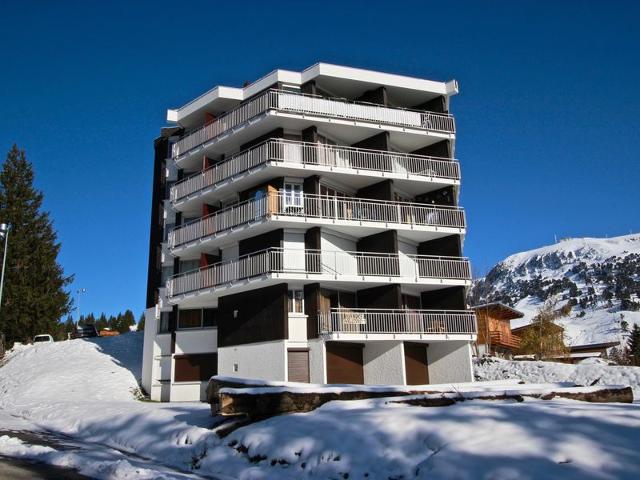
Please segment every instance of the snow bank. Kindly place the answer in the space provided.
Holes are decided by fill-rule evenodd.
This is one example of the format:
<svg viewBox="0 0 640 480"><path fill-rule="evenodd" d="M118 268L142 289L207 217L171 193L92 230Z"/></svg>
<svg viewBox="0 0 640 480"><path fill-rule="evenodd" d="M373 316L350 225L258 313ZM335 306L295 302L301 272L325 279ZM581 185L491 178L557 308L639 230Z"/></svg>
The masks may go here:
<svg viewBox="0 0 640 480"><path fill-rule="evenodd" d="M614 366L599 364L577 364L577 365L537 361L511 361L494 358L474 360L474 372L478 380L489 381L513 378L522 380L527 383L539 384L544 383L569 382L579 385L624 385L633 387L635 400L640 400L640 367L620 366Z"/></svg>

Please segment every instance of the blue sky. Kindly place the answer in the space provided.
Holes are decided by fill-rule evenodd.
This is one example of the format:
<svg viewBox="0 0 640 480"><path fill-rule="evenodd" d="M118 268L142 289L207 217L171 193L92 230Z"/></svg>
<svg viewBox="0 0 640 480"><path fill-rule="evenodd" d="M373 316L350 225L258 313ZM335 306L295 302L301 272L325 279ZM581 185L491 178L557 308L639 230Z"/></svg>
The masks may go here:
<svg viewBox="0 0 640 480"><path fill-rule="evenodd" d="M462 204L466 207L470 227L464 249L479 274L508 254L553 242L554 236L611 236L640 231L640 129L637 122L640 115L640 29L636 28L640 12L637 2L330 2L165 2L63 2L23 0L5 5L0 20L0 151L3 155L16 141L35 166L37 187L43 190L63 247L60 258L66 272L77 276L73 289L86 288L80 310L113 313L131 307L137 314L144 309L151 182L152 142L165 122L166 109L179 106L217 84L239 86L278 68L298 70L322 61L440 80L458 79L462 93L451 101L458 128L457 153L463 168Z"/></svg>

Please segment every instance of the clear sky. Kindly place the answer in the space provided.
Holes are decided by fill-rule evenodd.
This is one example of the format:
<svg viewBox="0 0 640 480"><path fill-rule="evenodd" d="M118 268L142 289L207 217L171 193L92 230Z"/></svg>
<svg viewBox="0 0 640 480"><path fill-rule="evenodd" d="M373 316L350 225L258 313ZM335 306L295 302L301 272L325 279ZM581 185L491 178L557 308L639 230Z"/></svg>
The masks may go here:
<svg viewBox="0 0 640 480"><path fill-rule="evenodd" d="M319 2L109 1L22 1L4 4L0 18L0 150L3 155L16 141L35 166L37 188L42 189L63 246L60 259L67 273L76 275L73 291L86 287L80 310L113 313L131 307L137 314L144 309L151 183L152 142L166 122L166 109L181 105L218 84L240 86L278 68L298 70L321 61L440 80L458 79L461 93L451 101L458 128L457 152L463 171L462 205L466 207L470 227L464 249L479 274L508 254L540 246L566 236L611 236L640 231L640 35L638 2L428 2L326 1Z"/></svg>

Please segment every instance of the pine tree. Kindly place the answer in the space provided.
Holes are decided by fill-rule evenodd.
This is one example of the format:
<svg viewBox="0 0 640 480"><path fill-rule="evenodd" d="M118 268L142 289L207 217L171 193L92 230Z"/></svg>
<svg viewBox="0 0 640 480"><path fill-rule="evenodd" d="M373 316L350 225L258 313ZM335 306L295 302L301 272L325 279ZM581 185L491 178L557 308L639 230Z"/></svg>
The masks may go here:
<svg viewBox="0 0 640 480"><path fill-rule="evenodd" d="M144 331L145 323L145 316L143 311L138 321L138 326L137 331L143 332Z"/></svg>
<svg viewBox="0 0 640 480"><path fill-rule="evenodd" d="M97 330L99 331L103 330L108 327L108 321L106 316L105 313L101 313L101 314L97 320L95 325Z"/></svg>
<svg viewBox="0 0 640 480"><path fill-rule="evenodd" d="M131 310L127 309L122 315L119 315L120 319L118 332L122 333L126 333L130 331L130 326L135 325L135 316Z"/></svg>
<svg viewBox="0 0 640 480"><path fill-rule="evenodd" d="M57 261L60 245L48 213L42 210L43 194L33 187L34 175L32 165L27 160L24 152L14 145L8 153L0 175L0 221L10 226L4 289L0 314L0 331L5 332L7 344L11 346L16 341L30 341L35 335L45 333L55 334L60 319L70 311L71 301L66 288L73 279L69 276L65 276L62 268ZM4 242L0 243L0 256L3 252Z"/></svg>
<svg viewBox="0 0 640 480"><path fill-rule="evenodd" d="M630 334L628 346L629 357L631 364L636 366L640 366L640 327L638 324L634 324Z"/></svg>

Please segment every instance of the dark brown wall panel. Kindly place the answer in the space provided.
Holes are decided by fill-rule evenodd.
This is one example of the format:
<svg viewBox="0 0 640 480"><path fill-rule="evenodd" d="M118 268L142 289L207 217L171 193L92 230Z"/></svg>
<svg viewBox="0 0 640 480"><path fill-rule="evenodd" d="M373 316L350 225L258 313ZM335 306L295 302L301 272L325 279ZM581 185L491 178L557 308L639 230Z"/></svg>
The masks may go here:
<svg viewBox="0 0 640 480"><path fill-rule="evenodd" d="M461 310L466 309L465 287L451 287L432 291L422 292L422 309L448 310Z"/></svg>
<svg viewBox="0 0 640 480"><path fill-rule="evenodd" d="M239 256L241 256L255 252L258 252L265 249L274 247L281 248L284 234L284 229L276 229L250 238L244 239L239 241Z"/></svg>
<svg viewBox="0 0 640 480"><path fill-rule="evenodd" d="M376 104L381 105L388 105L388 98L386 88L383 86L367 91L360 96L354 99L356 101Z"/></svg>
<svg viewBox="0 0 640 480"><path fill-rule="evenodd" d="M445 158L451 158L451 148L450 144L448 140L444 140L428 146L417 150L411 153L415 154Z"/></svg>
<svg viewBox="0 0 640 480"><path fill-rule="evenodd" d="M240 148L241 151L252 147L259 144L268 139L275 138L283 138L284 134L284 128L278 128L269 132L246 143L241 145Z"/></svg>
<svg viewBox="0 0 640 480"><path fill-rule="evenodd" d="M417 196L416 197L416 202L428 204L440 205L449 206L456 206L456 198L455 191L453 187L445 187L440 189Z"/></svg>
<svg viewBox="0 0 640 480"><path fill-rule="evenodd" d="M417 251L419 255L451 256L462 256L462 251L460 237L459 235L452 235L424 242L423 242L418 245Z"/></svg>
<svg viewBox="0 0 640 480"><path fill-rule="evenodd" d="M393 200L393 180L386 180L363 188L359 190L356 195L359 199L360 198L383 200Z"/></svg>
<svg viewBox="0 0 640 480"><path fill-rule="evenodd" d="M383 132L365 139L352 145L353 147L366 149L381 150L388 151L389 132Z"/></svg>
<svg viewBox="0 0 640 480"><path fill-rule="evenodd" d="M401 286L397 284L393 284L382 286L359 290L357 292L357 298L358 308L370 308L393 309L402 308Z"/></svg>
<svg viewBox="0 0 640 480"><path fill-rule="evenodd" d="M413 107L412 108L416 110L421 110L434 112L439 113L448 113L446 106L446 100L444 96L438 96L426 102L420 104Z"/></svg>
<svg viewBox="0 0 640 480"><path fill-rule="evenodd" d="M288 339L288 307L287 284L284 283L268 287L221 297L219 301L218 316L218 343L221 347L268 341ZM237 316L233 315L237 310Z"/></svg>
<svg viewBox="0 0 640 480"><path fill-rule="evenodd" d="M398 248L397 231L393 230L387 230L387 231L361 238L357 243L357 251L362 252L393 253L398 253Z"/></svg>

